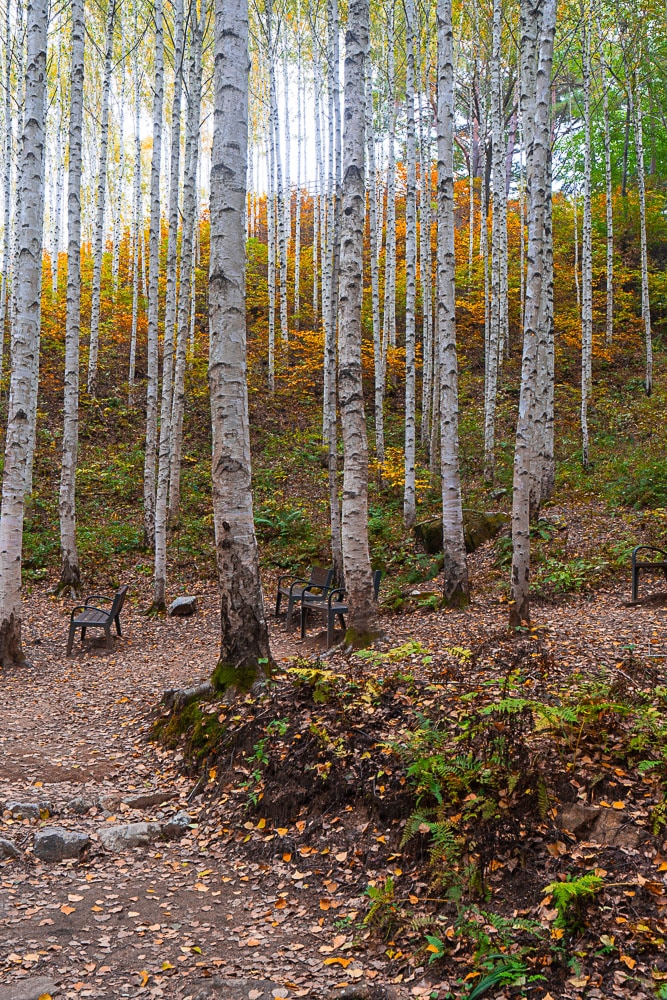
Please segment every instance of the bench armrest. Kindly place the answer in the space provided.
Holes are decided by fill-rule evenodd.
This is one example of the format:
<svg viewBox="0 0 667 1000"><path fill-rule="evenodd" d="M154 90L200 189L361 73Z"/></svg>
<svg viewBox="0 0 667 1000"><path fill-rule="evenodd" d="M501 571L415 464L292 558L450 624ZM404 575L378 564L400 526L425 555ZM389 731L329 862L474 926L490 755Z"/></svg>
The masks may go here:
<svg viewBox="0 0 667 1000"><path fill-rule="evenodd" d="M97 606L86 603L86 604L77 606L72 610L71 615L71 619L78 611L89 610L96 610L105 615L108 616L110 615L110 609L106 608L102 608Z"/></svg>
<svg viewBox="0 0 667 1000"><path fill-rule="evenodd" d="M86 597L84 607L89 606L89 602L93 600L103 600L112 603L116 598L101 594L91 594Z"/></svg>
<svg viewBox="0 0 667 1000"><path fill-rule="evenodd" d="M637 553L641 551L647 551L660 553L667 562L667 551L664 550L656 546L648 545L643 544L635 547L632 552L632 557L633 565L636 561Z"/></svg>
<svg viewBox="0 0 667 1000"><path fill-rule="evenodd" d="M335 594L340 598L344 598L346 591L344 587L340 587L331 589L328 596L328 603L330 607Z"/></svg>
<svg viewBox="0 0 667 1000"><path fill-rule="evenodd" d="M300 585L302 586L304 590L308 588L309 584L309 580L302 578L294 578L290 585L289 592L291 597L295 588Z"/></svg>

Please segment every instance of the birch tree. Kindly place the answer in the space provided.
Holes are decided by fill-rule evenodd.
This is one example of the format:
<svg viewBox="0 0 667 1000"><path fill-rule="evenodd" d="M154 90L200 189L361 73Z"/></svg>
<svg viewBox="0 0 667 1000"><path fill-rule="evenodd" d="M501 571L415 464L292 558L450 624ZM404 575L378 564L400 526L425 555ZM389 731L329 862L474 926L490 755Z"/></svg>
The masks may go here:
<svg viewBox="0 0 667 1000"><path fill-rule="evenodd" d="M340 281L338 301L339 327L338 387L344 452L342 526L343 559L350 612L346 640L354 646L367 645L378 633L368 539L368 454L363 396L361 355L362 333L361 314L363 290L363 244L365 201L364 135L366 90L365 83L366 60L369 46L369 0L350 0L345 41L345 107L340 245Z"/></svg>
<svg viewBox="0 0 667 1000"><path fill-rule="evenodd" d="M81 307L81 191L85 28L84 15L84 0L72 0L68 187L67 204L67 287L62 459L59 506L61 557L61 573L57 592L69 591L70 595L76 597L80 590L80 576L76 534L75 486L78 450L79 370Z"/></svg>
<svg viewBox="0 0 667 1000"><path fill-rule="evenodd" d="M643 139L643 123L642 96L639 81L639 71L637 67L628 83L628 90L631 114L633 125L640 218L640 255L641 277L641 313L644 324L645 344L645 389L647 397L652 394L653 380L653 353L649 288L646 212L645 174Z"/></svg>
<svg viewBox="0 0 667 1000"><path fill-rule="evenodd" d="M182 76L184 52L183 0L177 0L174 4L174 80L171 119L171 136L167 250L166 259L166 288L163 345L162 387L155 513L155 548L153 609L157 611L165 611L165 600L167 565L167 511L172 435L173 373L174 363L174 334L177 304L177 275L181 131Z"/></svg>
<svg viewBox="0 0 667 1000"><path fill-rule="evenodd" d="M449 607L466 605L470 598L464 536L459 462L458 393L455 311L454 191L453 176L454 106L454 80L452 10L451 0L438 0L437 9L438 39L437 132L438 163L438 242L437 249L438 285L437 308L439 385L440 393L440 454L443 530L443 604Z"/></svg>
<svg viewBox="0 0 667 1000"><path fill-rule="evenodd" d="M415 317L416 289L417 240L416 165L415 79L414 0L405 0L406 28L406 158L407 162L405 215L406 227L405 260L406 276L405 329L405 433L404 474L405 478L403 507L405 524L409 528L414 525L416 518L415 461L416 437L416 399L415 340L416 322Z"/></svg>
<svg viewBox="0 0 667 1000"><path fill-rule="evenodd" d="M15 313L12 329L12 367L10 381L0 515L0 664L4 667L27 663L22 647L21 564L26 478L28 457L33 447L34 427L29 416L38 369L41 305L45 166L44 158L45 146L46 54L48 18L48 0L30 0L27 11L24 111L18 178L18 241L14 291Z"/></svg>
<svg viewBox="0 0 667 1000"><path fill-rule="evenodd" d="M531 466L535 464L535 424L540 415L536 411L538 368L549 332L550 314L547 306L548 282L549 185L551 72L556 16L556 0L521 0L521 105L526 141L528 242L522 371L514 463L512 520L512 539L513 549L510 588L510 626L518 626L529 620Z"/></svg>
<svg viewBox="0 0 667 1000"><path fill-rule="evenodd" d="M3 376L4 341L6 323L8 312L9 283L12 257L11 250L11 229L12 149L13 144L11 90L12 63L11 2L6 0L5 13L4 64L4 145L3 186L3 214L2 275L0 279L0 380Z"/></svg>
<svg viewBox="0 0 667 1000"><path fill-rule="evenodd" d="M132 66L134 110L134 168L133 191L132 241L133 253L132 276L132 311L128 382L128 405L132 404L135 378L139 303L139 264L140 236L142 228L141 154L141 79L139 71L138 48L139 42L137 18L138 0L133 0L134 32Z"/></svg>
<svg viewBox="0 0 667 1000"><path fill-rule="evenodd" d="M157 433L157 408L159 371L158 334L160 223L160 180L162 141L162 122L164 87L164 33L162 0L157 0L154 10L155 35L153 107L153 145L151 163L149 245L148 258L147 362L146 427L144 466L144 544L150 546L154 543Z"/></svg>
<svg viewBox="0 0 667 1000"><path fill-rule="evenodd" d="M209 298L210 357L209 370L213 442L212 471L215 538L221 606L221 636L219 660L213 676L215 686L249 688L271 663L253 519L246 362L245 277L245 220L248 123L248 83L249 73L247 0L216 0L215 21L214 123L210 198L211 244Z"/></svg>
<svg viewBox="0 0 667 1000"><path fill-rule="evenodd" d="M591 162L591 55L590 32L590 11L584 11L582 6L582 30L584 125L584 167L583 190L584 195L582 245L582 291L581 314L582 343L581 360L581 409L582 465L586 470L589 466L588 403L592 388L593 309L592 238L592 212L591 197L592 193Z"/></svg>
<svg viewBox="0 0 667 1000"><path fill-rule="evenodd" d="M102 88L100 120L100 136L97 183L95 232L93 252L94 264L91 305L87 389L90 396L94 397L96 393L97 370L99 343L101 298L101 278L105 238L104 228L107 184L109 113L109 106L111 87L113 44L116 13L116 0L109 0L107 10L104 69Z"/></svg>

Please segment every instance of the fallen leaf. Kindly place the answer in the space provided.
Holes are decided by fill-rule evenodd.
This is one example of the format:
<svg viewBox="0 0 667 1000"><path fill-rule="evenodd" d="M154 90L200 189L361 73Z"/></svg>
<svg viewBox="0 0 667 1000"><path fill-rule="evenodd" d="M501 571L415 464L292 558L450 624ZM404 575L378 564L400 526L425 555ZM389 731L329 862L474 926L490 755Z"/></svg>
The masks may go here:
<svg viewBox="0 0 667 1000"><path fill-rule="evenodd" d="M66 915L71 915L77 908L68 906L64 903L60 908L60 912Z"/></svg>

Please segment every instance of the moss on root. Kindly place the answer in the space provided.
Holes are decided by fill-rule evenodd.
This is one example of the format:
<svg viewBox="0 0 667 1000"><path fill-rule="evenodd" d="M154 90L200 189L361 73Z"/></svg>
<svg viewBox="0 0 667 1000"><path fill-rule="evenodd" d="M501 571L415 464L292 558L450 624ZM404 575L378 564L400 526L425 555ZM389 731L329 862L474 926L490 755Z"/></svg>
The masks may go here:
<svg viewBox="0 0 667 1000"><path fill-rule="evenodd" d="M353 628L348 628L345 635L345 645L354 649L360 649L367 648L373 644L373 642L380 638L383 633L379 630L360 631Z"/></svg>
<svg viewBox="0 0 667 1000"><path fill-rule="evenodd" d="M226 732L226 727L220 723L217 713L204 712L199 703L191 703L181 709L174 711L158 720L153 727L152 737L172 749L181 744L185 756L198 761L210 755L214 750Z"/></svg>
<svg viewBox="0 0 667 1000"><path fill-rule="evenodd" d="M211 677L211 682L216 691L222 693L231 688L242 693L246 693L251 690L256 683L269 672L266 665L255 663L247 665L235 666L221 660L217 664Z"/></svg>

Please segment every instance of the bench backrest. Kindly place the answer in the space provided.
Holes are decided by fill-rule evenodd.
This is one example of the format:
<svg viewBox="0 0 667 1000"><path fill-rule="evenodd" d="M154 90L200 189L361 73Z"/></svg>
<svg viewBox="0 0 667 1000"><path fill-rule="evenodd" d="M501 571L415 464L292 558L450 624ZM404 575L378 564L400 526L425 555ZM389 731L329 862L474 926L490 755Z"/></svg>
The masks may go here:
<svg viewBox="0 0 667 1000"><path fill-rule="evenodd" d="M123 607L126 594L129 586L125 585L118 590L115 595L112 606L109 613L112 620L118 615L119 615Z"/></svg>
<svg viewBox="0 0 667 1000"><path fill-rule="evenodd" d="M377 601L379 593L380 585L382 574L382 570L375 570L373 574L373 581L374 597Z"/></svg>
<svg viewBox="0 0 667 1000"><path fill-rule="evenodd" d="M333 569L319 566L312 566L310 571L309 584L310 586L319 588L325 590L330 587L333 579Z"/></svg>

